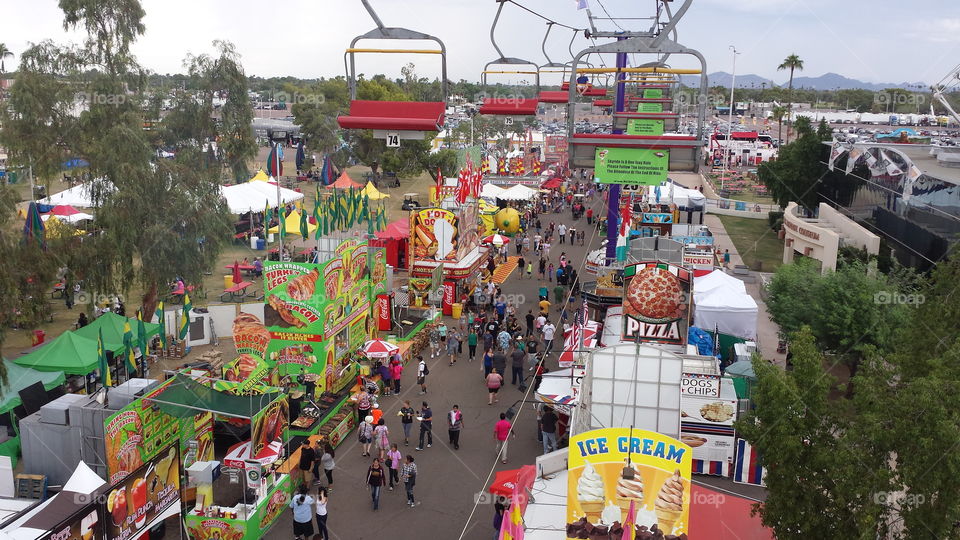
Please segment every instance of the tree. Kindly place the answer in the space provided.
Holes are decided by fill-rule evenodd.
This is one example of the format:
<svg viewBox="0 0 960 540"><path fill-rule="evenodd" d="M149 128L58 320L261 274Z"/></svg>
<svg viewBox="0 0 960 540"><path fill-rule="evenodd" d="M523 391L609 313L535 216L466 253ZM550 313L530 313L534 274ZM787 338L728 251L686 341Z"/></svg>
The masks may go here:
<svg viewBox="0 0 960 540"><path fill-rule="evenodd" d="M192 77L199 81L201 102L208 119L213 113L213 97L226 94L225 102L220 109L221 122L215 132L204 134L209 138L218 139L226 162L231 170L234 182L242 182L251 178L247 162L256 156L257 148L251 127L253 112L247 93L248 89L247 80L234 46L230 42L215 41L214 45L219 51L219 57L214 59L206 55L188 58L188 70Z"/></svg>
<svg viewBox="0 0 960 540"><path fill-rule="evenodd" d="M142 286L144 311L152 314L160 287L180 276L188 283L199 284L230 237L230 218L219 190L219 166L202 150L215 134L208 110L192 94L180 93L177 106L159 131L173 137L170 141L178 150L174 159L157 160L156 136L143 129L150 105L145 89L146 76L128 52L132 43L143 31L143 10L137 0L61 0L67 28L79 27L88 31L83 49L62 49L47 41L23 53L16 83L11 91L9 122L4 121L3 140L19 164L30 163L48 179L57 173L63 156L81 157L89 162L92 177L104 179L116 189L93 193L99 206L94 227L100 231L77 245L57 253L58 260L80 279L89 292L127 293L135 282ZM87 96L79 115L73 113L76 95Z"/></svg>
<svg viewBox="0 0 960 540"><path fill-rule="evenodd" d="M789 70L788 97L789 95L788 108L788 120L791 120L792 106L794 100L793 89L793 82L795 69L802 71L804 67L804 62L795 54L790 54L777 68L778 71ZM790 130L788 124L788 138Z"/></svg>
<svg viewBox="0 0 960 540"><path fill-rule="evenodd" d="M780 142L781 147L784 143L782 136L782 122L787 113L787 108L779 105L775 105L771 111L773 119L777 121L778 125L778 139Z"/></svg>
<svg viewBox="0 0 960 540"><path fill-rule="evenodd" d="M823 358L819 352L815 337L809 328L802 328L790 337L794 368L786 372L757 356L752 360L757 377L752 394L754 408L734 424L739 434L761 454L767 473L765 480L767 495L765 502L755 506L763 522L779 539L800 539L822 536L825 530L830 537L885 537L886 525L884 508L876 494L889 491L889 476L886 472L887 455L869 444L871 434L857 428L854 408L848 403L831 400L829 395L835 379L823 370Z"/></svg>
<svg viewBox="0 0 960 540"><path fill-rule="evenodd" d="M780 267L768 286L768 310L773 321L786 333L796 332L803 328L809 328L819 347L847 365L851 374L851 381L847 388L848 396L853 394L853 379L862 360L872 353L884 355L893 351L896 345L897 332L907 320L909 313L905 306L895 301L899 294L907 292L903 290L904 281L868 270L868 266L854 262L843 266L837 270L821 274L810 259L801 259L793 264Z"/></svg>
<svg viewBox="0 0 960 540"><path fill-rule="evenodd" d="M5 64L4 62L6 58L12 58L14 55L12 51L3 43L0 43L0 73L5 73Z"/></svg>

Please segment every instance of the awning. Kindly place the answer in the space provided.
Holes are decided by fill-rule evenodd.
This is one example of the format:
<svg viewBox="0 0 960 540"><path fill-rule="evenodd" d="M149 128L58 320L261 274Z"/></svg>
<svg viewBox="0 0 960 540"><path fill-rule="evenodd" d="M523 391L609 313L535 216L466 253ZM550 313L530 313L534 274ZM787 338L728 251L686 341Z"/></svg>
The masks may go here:
<svg viewBox="0 0 960 540"><path fill-rule="evenodd" d="M294 210L287 215L284 221L285 233L300 236L301 234L301 214L299 210ZM314 223L310 223L308 218L307 228L309 233L314 231L318 226ZM269 229L269 233L279 233L279 224Z"/></svg>
<svg viewBox="0 0 960 540"><path fill-rule="evenodd" d="M69 375L87 375L98 368L98 357L97 341L79 335L68 330L49 343L30 353L15 359L15 364L45 372L54 372L59 371Z"/></svg>
<svg viewBox="0 0 960 540"><path fill-rule="evenodd" d="M183 418L193 416L199 411L208 411L225 416L244 419L250 419L283 394L279 392L245 396L241 396L230 393L217 391L179 372L160 394L147 401L157 403L162 411L172 416Z"/></svg>
<svg viewBox="0 0 960 540"><path fill-rule="evenodd" d="M383 240L397 240L409 238L409 219L405 218L402 218L393 222L389 223L383 231L375 232L375 238Z"/></svg>
<svg viewBox="0 0 960 540"><path fill-rule="evenodd" d="M84 327L74 331L75 334L94 341L98 339L99 333L102 329L104 349L118 352L124 349L124 333L125 323L129 322L131 326L131 333L134 345L138 342L139 333L138 328L138 321L134 318L127 318L112 312L108 312L103 314ZM144 322L147 340L159 333L160 325L154 323Z"/></svg>
<svg viewBox="0 0 960 540"><path fill-rule="evenodd" d="M357 189L363 187L362 185L352 180L346 172L347 171L343 171L337 180L328 186L326 186L330 188L345 189L353 188Z"/></svg>
<svg viewBox="0 0 960 540"><path fill-rule="evenodd" d="M710 504L695 504L690 513L688 531L690 538L709 538L719 540L769 540L775 538L771 530L764 527L759 516L752 516L752 506L756 501L737 496L728 491L719 492L696 483L691 483L691 501L716 501Z"/></svg>
<svg viewBox="0 0 960 540"><path fill-rule="evenodd" d="M7 359L2 359L6 370L8 383L0 388L0 415L22 404L18 392L38 382L42 383L45 390L49 391L64 383L65 377L63 371L50 371L44 372L21 366Z"/></svg>
<svg viewBox="0 0 960 540"><path fill-rule="evenodd" d="M368 182L361 192L361 196L365 196L372 200L379 200L390 197L390 194L385 194L378 190L373 183L368 181Z"/></svg>

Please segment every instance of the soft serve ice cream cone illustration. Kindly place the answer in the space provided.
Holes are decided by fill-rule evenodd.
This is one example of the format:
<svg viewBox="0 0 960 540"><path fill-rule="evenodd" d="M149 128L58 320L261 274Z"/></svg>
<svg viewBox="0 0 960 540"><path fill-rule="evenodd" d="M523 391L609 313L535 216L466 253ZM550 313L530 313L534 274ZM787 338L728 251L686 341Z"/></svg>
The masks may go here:
<svg viewBox="0 0 960 540"><path fill-rule="evenodd" d="M673 475L667 478L662 485L659 491L655 505L655 509L659 528L667 535L671 534L677 521L682 515L684 503L683 499L684 493L683 479L681 478L680 471L676 470Z"/></svg>
<svg viewBox="0 0 960 540"><path fill-rule="evenodd" d="M578 501L587 518L590 523L598 523L601 514L603 510L605 500L603 479L593 466L589 462L584 464L583 470L577 484L578 490Z"/></svg>
<svg viewBox="0 0 960 540"><path fill-rule="evenodd" d="M630 508L631 502L635 504L635 509L640 509L643 505L643 482L637 465L633 463L626 465L623 472L617 482L616 491L616 502L622 511L625 517Z"/></svg>

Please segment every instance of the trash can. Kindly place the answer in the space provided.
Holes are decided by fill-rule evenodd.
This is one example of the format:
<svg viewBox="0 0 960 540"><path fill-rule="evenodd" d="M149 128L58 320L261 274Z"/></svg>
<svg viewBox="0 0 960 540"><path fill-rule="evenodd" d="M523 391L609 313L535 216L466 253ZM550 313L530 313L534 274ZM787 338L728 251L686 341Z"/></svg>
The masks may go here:
<svg viewBox="0 0 960 540"><path fill-rule="evenodd" d="M257 238L256 249L257 250L265 250L265 248L266 242L264 238Z"/></svg>
<svg viewBox="0 0 960 540"><path fill-rule="evenodd" d="M256 250L260 239L259 238L255 236L251 236L250 239L250 249L255 250Z"/></svg>
<svg viewBox="0 0 960 540"><path fill-rule="evenodd" d="M45 343L45 330L34 330L32 338L32 345L35 346Z"/></svg>
<svg viewBox="0 0 960 540"><path fill-rule="evenodd" d="M452 311L451 316L455 319L460 319L462 314L463 305L460 303L452 303Z"/></svg>
<svg viewBox="0 0 960 540"><path fill-rule="evenodd" d="M234 286L234 283L232 274L230 275L224 275L224 289L228 289Z"/></svg>

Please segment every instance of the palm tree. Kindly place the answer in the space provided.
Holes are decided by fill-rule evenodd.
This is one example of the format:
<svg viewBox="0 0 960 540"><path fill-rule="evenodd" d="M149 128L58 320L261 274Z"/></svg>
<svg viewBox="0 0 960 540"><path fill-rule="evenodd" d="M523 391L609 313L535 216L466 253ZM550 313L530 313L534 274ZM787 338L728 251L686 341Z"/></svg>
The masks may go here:
<svg viewBox="0 0 960 540"><path fill-rule="evenodd" d="M5 71L4 59L7 57L13 57L14 55L12 51L9 48L8 49L4 43L0 43L0 73L6 72Z"/></svg>
<svg viewBox="0 0 960 540"><path fill-rule="evenodd" d="M790 74L788 88L788 97L789 101L788 106L788 119L792 117L792 106L793 96L792 89L793 87L794 71L797 70L803 71L804 63L796 54L790 54L777 68L778 71L785 70L789 70ZM788 125L788 138L789 136L789 123Z"/></svg>

